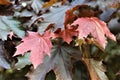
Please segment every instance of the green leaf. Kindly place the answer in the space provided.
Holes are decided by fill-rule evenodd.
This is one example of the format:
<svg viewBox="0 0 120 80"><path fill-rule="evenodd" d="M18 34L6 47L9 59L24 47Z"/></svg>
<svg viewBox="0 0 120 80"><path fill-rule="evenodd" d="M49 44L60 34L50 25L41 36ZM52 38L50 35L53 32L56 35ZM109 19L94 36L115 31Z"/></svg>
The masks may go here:
<svg viewBox="0 0 120 80"><path fill-rule="evenodd" d="M9 31L13 31L18 37L22 38L25 34L25 32L19 28L20 26L20 22L13 19L13 17L9 16L0 16L0 25L1 23L0 30L0 38L3 40L7 40L7 35L11 32Z"/></svg>
<svg viewBox="0 0 120 80"><path fill-rule="evenodd" d="M74 58L81 59L81 53L78 49L71 47L71 46L60 42L60 44L55 44L53 48L52 47L51 55L50 57L46 56L45 55L44 62L40 65L39 65L37 69L29 76L30 78L30 80L44 80L47 73L52 70L55 72L56 76L56 80L72 80L72 70L71 72L73 65L72 67L72 63L71 56L74 56ZM76 57L73 55L77 55Z"/></svg>
<svg viewBox="0 0 120 80"><path fill-rule="evenodd" d="M30 65L31 63L29 57L30 57L30 53L29 52L27 53L23 56L21 56L17 57L18 61L15 65L16 68L19 69L23 68L27 65Z"/></svg>

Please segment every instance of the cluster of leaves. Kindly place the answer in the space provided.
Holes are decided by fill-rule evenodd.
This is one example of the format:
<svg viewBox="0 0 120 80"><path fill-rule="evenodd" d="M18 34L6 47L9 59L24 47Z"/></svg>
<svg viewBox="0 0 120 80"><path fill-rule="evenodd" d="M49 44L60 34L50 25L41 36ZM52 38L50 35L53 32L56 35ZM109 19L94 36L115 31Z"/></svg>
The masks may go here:
<svg viewBox="0 0 120 80"><path fill-rule="evenodd" d="M76 69L78 69L72 64L77 64L76 61L81 61L82 65L86 65L86 70L88 70L89 74L87 78L89 78L92 80L108 80L107 76L105 74L106 71L102 63L102 59L98 61L91 57L91 53L90 53L88 48L93 44L100 48L100 50L104 51L107 44L107 37L113 40L113 41L117 41L115 37L109 30L106 23L104 22L109 22L112 18L114 13L118 12L119 7L118 5L120 4L113 3L116 5L112 6L110 5L109 3L106 7L104 8L98 7L91 7L90 5L96 1L88 0L75 0L71 1L67 0L51 0L47 1L39 0L22 0L24 1L14 0L16 1L1 0L0 3L0 21L1 25L0 30L1 45L0 49L1 49L0 55L1 62L0 66L7 69L11 68L14 70L18 69L19 70L23 68L28 65L32 66L30 71L29 71L27 75L30 80L42 80L47 79L46 75L52 70L55 74L54 75L56 76L56 80L73 80L76 73ZM105 8L110 9L105 12ZM88 2L91 3L88 7ZM6 11L9 11L10 13L6 13ZM110 7L108 8L109 4Z"/></svg>

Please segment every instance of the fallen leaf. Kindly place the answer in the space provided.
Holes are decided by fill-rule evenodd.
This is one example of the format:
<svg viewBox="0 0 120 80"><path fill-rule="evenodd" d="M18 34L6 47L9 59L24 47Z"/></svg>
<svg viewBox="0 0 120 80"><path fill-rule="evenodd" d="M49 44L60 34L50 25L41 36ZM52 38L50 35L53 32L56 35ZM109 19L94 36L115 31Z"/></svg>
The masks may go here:
<svg viewBox="0 0 120 80"><path fill-rule="evenodd" d="M72 80L72 76L71 76L72 74L71 69L72 71L71 58L70 56L74 56L74 58L80 59L81 57L81 51L80 53L79 49L74 48L66 44L59 42L61 43L55 44L54 45L51 51L51 55L50 57L46 56L44 59L44 62L40 65L39 66L35 71L34 69L34 72L29 76L30 78L30 80L44 80L47 73L52 70L55 72L56 76L56 80Z"/></svg>
<svg viewBox="0 0 120 80"><path fill-rule="evenodd" d="M116 40L115 36L111 33L107 27L106 23L102 21L95 17L90 17L92 18L85 17L87 18L79 18L72 23L72 25L78 25L78 27L77 31L79 31L79 35L78 38L82 39L87 38L87 36L91 34L95 40L94 42L96 46L97 45L100 49L104 50L107 43L106 36L115 41L116 41Z"/></svg>
<svg viewBox="0 0 120 80"><path fill-rule="evenodd" d="M14 56L22 54L23 55L26 53L24 52L31 51L30 57L30 61L31 61L34 67L34 68L38 68L36 67L43 62L44 54L50 55L50 53L52 46L50 39L51 35L49 31L47 31L42 35L41 35L37 32L28 32L28 36L24 37L22 40L23 42L15 48L17 48L16 54L15 52Z"/></svg>
<svg viewBox="0 0 120 80"><path fill-rule="evenodd" d="M10 16L0 16L0 25L1 23L0 30L0 38L3 40L7 40L7 37L10 32L13 31L13 33L15 33L18 37L22 38L25 34L25 32L21 29L20 28L20 22L16 20L15 20Z"/></svg>

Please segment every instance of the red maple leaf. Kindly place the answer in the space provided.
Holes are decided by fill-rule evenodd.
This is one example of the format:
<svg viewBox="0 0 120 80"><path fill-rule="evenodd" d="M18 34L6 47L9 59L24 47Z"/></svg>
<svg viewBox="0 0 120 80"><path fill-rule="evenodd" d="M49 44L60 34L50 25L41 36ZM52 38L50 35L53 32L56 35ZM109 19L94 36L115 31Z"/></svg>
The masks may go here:
<svg viewBox="0 0 120 80"><path fill-rule="evenodd" d="M78 35L78 31L75 31L75 29L69 25L67 25L65 30L62 30L59 28L52 37L54 38L59 37L60 37L66 42L69 44L72 40L73 35L74 36L77 36Z"/></svg>
<svg viewBox="0 0 120 80"><path fill-rule="evenodd" d="M37 32L28 32L28 36L24 37L22 40L23 42L15 48L17 48L16 54L15 52L14 56L21 54L23 55L26 53L24 52L31 51L30 58L31 61L34 67L34 68L38 68L36 67L43 62L44 54L50 55L50 53L52 46L50 39L51 35L51 32L47 31L42 35L41 35Z"/></svg>
<svg viewBox="0 0 120 80"><path fill-rule="evenodd" d="M102 21L95 17L90 17L92 18L85 17L87 18L79 18L71 24L74 25L78 25L77 31L79 31L79 36L78 37L82 39L86 38L90 33L94 38L95 40L95 44L102 49L105 49L106 43L107 43L106 36L115 41L116 41L116 40L115 36L111 33L107 27L106 23Z"/></svg>

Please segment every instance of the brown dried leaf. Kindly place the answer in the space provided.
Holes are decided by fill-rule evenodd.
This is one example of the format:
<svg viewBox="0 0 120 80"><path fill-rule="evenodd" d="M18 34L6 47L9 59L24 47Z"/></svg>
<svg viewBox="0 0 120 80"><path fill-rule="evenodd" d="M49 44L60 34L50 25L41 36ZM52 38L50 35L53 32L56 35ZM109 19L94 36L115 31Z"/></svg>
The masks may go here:
<svg viewBox="0 0 120 80"><path fill-rule="evenodd" d="M0 5L10 5L12 3L8 0L0 0Z"/></svg>
<svg viewBox="0 0 120 80"><path fill-rule="evenodd" d="M45 3L44 5L43 3L43 8L52 6L53 4L59 1L61 1L59 0L50 0L50 1ZM65 4L66 0L60 0L62 1L63 4L64 2Z"/></svg>

